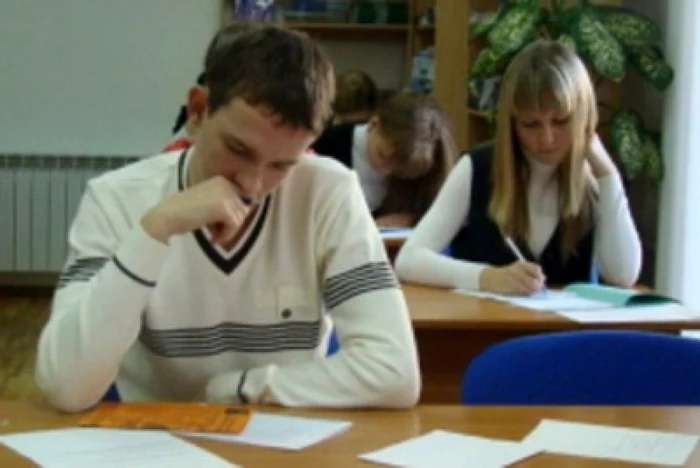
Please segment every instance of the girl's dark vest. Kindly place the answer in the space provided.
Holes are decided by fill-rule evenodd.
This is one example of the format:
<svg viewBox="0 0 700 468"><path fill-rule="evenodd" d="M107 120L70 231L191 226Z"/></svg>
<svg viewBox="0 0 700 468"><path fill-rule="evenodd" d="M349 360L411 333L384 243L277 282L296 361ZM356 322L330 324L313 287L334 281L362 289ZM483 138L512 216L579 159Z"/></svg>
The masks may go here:
<svg viewBox="0 0 700 468"><path fill-rule="evenodd" d="M508 247L497 225L489 216L488 211L492 190L491 174L492 146L487 146L475 150L469 153L473 168L470 207L466 223L453 240L451 247L451 254L455 258L498 266L508 265L518 259ZM542 268L549 284L561 285L581 281L589 281L592 275L593 239L593 228L589 230L578 243L574 254L564 261L562 257L560 246L562 232L561 225L558 225L537 262L526 243L521 239L513 239L523 255L530 261L538 263Z"/></svg>

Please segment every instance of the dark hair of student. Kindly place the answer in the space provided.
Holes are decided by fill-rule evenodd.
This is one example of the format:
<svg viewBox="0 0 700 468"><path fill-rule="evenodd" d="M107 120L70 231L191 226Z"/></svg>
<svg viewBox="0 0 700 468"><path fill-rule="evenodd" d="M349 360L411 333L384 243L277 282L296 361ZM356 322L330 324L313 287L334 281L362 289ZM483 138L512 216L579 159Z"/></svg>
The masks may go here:
<svg viewBox="0 0 700 468"><path fill-rule="evenodd" d="M377 87L373 79L366 73L360 70L352 70L347 72L339 74L336 79L336 97L333 108L335 114L349 114L359 112L375 112L378 100L378 92Z"/></svg>
<svg viewBox="0 0 700 468"><path fill-rule="evenodd" d="M333 68L329 60L316 42L304 33L273 25L258 26L242 32L238 24L233 24L222 29L209 44L204 64L205 81L208 88L208 109L212 114L235 98L241 98L251 105L266 106L278 116L280 124L307 129L319 134L330 115L335 89Z"/></svg>
<svg viewBox="0 0 700 468"><path fill-rule="evenodd" d="M377 112L378 124L377 130L394 148L395 168L390 176L387 195L376 215L392 213L415 213L414 223L418 222L431 206L452 167L457 156L457 150L447 117L433 98L419 93L402 92L394 95L381 105Z"/></svg>

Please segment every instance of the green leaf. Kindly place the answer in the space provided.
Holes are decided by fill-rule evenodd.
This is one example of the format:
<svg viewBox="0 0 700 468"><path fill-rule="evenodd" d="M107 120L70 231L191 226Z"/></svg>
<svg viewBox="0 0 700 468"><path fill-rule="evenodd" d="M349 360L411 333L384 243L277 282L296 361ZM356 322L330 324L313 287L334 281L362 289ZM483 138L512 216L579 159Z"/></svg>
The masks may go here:
<svg viewBox="0 0 700 468"><path fill-rule="evenodd" d="M470 78L486 78L502 74L505 70L509 62L512 55L510 54L502 54L498 52L491 47L486 47L480 51L473 63L470 72Z"/></svg>
<svg viewBox="0 0 700 468"><path fill-rule="evenodd" d="M656 44L660 43L662 39L661 31L659 27L653 20L646 16L621 7L607 6L594 6L600 20L604 27L625 45Z"/></svg>
<svg viewBox="0 0 700 468"><path fill-rule="evenodd" d="M529 42L533 37L540 23L540 19L541 13L539 8L535 8L528 6L516 5L506 11L503 15L488 32L488 41L491 47L497 52L502 55L515 52L521 49L525 43Z"/></svg>
<svg viewBox="0 0 700 468"><path fill-rule="evenodd" d="M673 80L674 76L674 71L669 64L665 61L661 52L658 48L649 46L632 46L628 48L629 54L629 59L634 68L638 71L640 75L650 82L655 88L661 91L666 90Z"/></svg>
<svg viewBox="0 0 700 468"><path fill-rule="evenodd" d="M480 95L478 83L479 82L475 79L468 79L467 85L468 91L470 96L473 96L478 98Z"/></svg>
<svg viewBox="0 0 700 468"><path fill-rule="evenodd" d="M574 29L574 36L581 52L588 58L596 72L601 76L617 82L621 81L625 75L626 58L622 44L604 27L590 9L584 9L579 16L579 20Z"/></svg>
<svg viewBox="0 0 700 468"><path fill-rule="evenodd" d="M565 0L554 0L552 5L554 13L557 14L564 10L564 6Z"/></svg>
<svg viewBox="0 0 700 468"><path fill-rule="evenodd" d="M642 151L645 159L647 172L652 181L659 183L663 178L665 169L662 155L660 141L658 137L647 131L642 133Z"/></svg>
<svg viewBox="0 0 700 468"><path fill-rule="evenodd" d="M633 180L641 173L645 166L647 161L647 157L644 151L642 141L642 121L639 115L633 110L626 109L614 112L611 118L612 142L613 149L621 164L624 173L628 179Z"/></svg>
<svg viewBox="0 0 700 468"><path fill-rule="evenodd" d="M473 39L481 36L487 33L496 23L499 18L508 8L506 5L502 4L496 11L489 13L482 17L478 20L471 26L470 37Z"/></svg>
<svg viewBox="0 0 700 468"><path fill-rule="evenodd" d="M565 34L561 34L556 40L558 42L564 45L570 49L575 52L577 51L577 45L573 37L569 35Z"/></svg>
<svg viewBox="0 0 700 468"><path fill-rule="evenodd" d="M539 6L539 0L511 0L507 3L518 6L525 6L532 7Z"/></svg>
<svg viewBox="0 0 700 468"><path fill-rule="evenodd" d="M580 6L576 6L561 11L555 15L554 20L555 30L557 35L566 33L569 34L574 28L577 23L578 25L579 18L583 10Z"/></svg>

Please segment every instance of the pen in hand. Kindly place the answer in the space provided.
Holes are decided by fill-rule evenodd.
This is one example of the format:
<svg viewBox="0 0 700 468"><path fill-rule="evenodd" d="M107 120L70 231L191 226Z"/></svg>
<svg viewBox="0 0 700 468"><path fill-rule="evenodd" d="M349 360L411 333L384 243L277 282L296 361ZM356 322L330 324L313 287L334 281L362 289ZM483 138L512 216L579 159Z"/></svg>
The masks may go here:
<svg viewBox="0 0 700 468"><path fill-rule="evenodd" d="M524 262L528 262L527 260L518 248L510 236L506 236L504 239L506 244L515 256L518 261ZM547 293L547 288L543 285L538 293L542 294Z"/></svg>
<svg viewBox="0 0 700 468"><path fill-rule="evenodd" d="M511 238L508 236L504 238L507 245L519 261L523 261L523 262L527 261Z"/></svg>

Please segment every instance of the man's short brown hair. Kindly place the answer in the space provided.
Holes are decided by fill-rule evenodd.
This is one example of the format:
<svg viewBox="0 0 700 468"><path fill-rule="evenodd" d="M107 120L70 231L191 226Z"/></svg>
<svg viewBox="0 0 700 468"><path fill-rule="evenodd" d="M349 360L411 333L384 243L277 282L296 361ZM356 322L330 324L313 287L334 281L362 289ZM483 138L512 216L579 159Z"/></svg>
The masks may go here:
<svg viewBox="0 0 700 468"><path fill-rule="evenodd" d="M304 128L319 134L331 113L335 85L333 69L328 57L315 42L303 33L272 25L250 27L242 32L240 25L233 24L222 29L212 40L207 50L204 65L204 81L209 91L208 106L211 114L237 97L245 100L248 104L267 107L278 116L280 124Z"/></svg>

